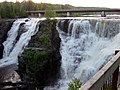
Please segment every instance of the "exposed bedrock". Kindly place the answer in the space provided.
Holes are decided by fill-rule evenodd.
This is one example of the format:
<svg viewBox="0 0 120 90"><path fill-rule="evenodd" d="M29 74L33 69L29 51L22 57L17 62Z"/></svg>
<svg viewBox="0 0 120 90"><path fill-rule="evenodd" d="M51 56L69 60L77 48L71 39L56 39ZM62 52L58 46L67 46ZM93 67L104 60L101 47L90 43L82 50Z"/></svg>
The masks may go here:
<svg viewBox="0 0 120 90"><path fill-rule="evenodd" d="M35 87L39 88L40 90L43 89L44 86L52 84L56 81L59 76L60 64L61 56L59 51L60 45L60 41L59 35L56 29L56 20L44 20L46 21L42 21L39 26L39 30L36 35L33 36L28 45L25 49L23 53L19 58L19 68L18 72L20 75L22 79L22 80L30 82L34 82L35 83Z"/></svg>

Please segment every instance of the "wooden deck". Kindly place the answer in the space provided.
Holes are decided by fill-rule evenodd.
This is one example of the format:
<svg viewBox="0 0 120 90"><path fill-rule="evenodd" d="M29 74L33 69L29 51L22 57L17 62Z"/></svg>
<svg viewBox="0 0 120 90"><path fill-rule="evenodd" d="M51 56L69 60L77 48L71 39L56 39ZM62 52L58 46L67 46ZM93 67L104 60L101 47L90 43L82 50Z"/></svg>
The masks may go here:
<svg viewBox="0 0 120 90"><path fill-rule="evenodd" d="M119 53L117 49L116 54L103 68L102 68L89 80L78 90L120 90L120 75L119 71L120 57L120 50Z"/></svg>

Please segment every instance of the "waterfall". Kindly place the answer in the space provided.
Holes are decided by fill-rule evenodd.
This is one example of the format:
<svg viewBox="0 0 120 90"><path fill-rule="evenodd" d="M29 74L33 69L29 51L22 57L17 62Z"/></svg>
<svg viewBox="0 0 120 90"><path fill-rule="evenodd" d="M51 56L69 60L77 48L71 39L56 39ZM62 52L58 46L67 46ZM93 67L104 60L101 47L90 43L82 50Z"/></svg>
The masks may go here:
<svg viewBox="0 0 120 90"><path fill-rule="evenodd" d="M4 67L10 65L19 63L18 62L18 57L23 51L25 47L28 43L31 38L31 36L33 36L38 31L38 27L40 19L30 18L32 19L17 19L13 24L10 30L9 30L7 39L3 44L4 46L3 57L0 61L0 67ZM20 25L22 25L23 23L24 30L20 31ZM19 33L20 32L22 33Z"/></svg>
<svg viewBox="0 0 120 90"><path fill-rule="evenodd" d="M105 18L99 19L88 19L83 18L85 19L78 19L68 20L68 26L67 28L63 28L65 20L58 20L58 22L56 25L56 29L58 30L61 41L60 52L62 57L61 62L61 70L60 75L61 75L57 83L53 86L49 86L44 88L44 90L66 90L68 89L68 85L74 78L78 78L83 84L93 76L101 67L111 59L114 54L115 49L120 49L120 20L108 19L103 19ZM18 56L21 55L21 54L28 43L32 36L36 34L38 30L38 26L40 22L40 19L36 19L33 18L29 19L17 19L13 24L10 30L9 29L7 40L3 43L4 47L3 57L0 61L0 68L19 63L18 62ZM22 26L23 29L19 28ZM62 29L66 29L65 31Z"/></svg>
<svg viewBox="0 0 120 90"><path fill-rule="evenodd" d="M111 59L114 54L115 50L116 49L120 49L120 20L108 19L104 19L104 18L102 19L83 19L73 20L69 20L69 23L67 32L64 32L63 28L64 22L66 20L59 20L56 27L59 33L59 35L61 39L61 43L60 52L62 57L61 64L61 76L57 83L53 86L45 87L44 90L66 90L68 89L68 85L72 80L72 79L76 78L80 79L80 80L83 84L93 76L101 67Z"/></svg>

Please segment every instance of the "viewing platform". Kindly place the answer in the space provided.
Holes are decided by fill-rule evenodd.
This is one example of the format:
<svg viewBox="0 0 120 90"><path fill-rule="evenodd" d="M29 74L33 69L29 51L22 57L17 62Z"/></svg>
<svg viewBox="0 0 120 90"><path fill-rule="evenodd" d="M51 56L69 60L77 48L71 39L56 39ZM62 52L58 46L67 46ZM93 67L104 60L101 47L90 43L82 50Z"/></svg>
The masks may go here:
<svg viewBox="0 0 120 90"><path fill-rule="evenodd" d="M120 75L119 71L120 59L120 50L116 50L115 52L115 56L107 63L106 64L106 65L101 68L95 75L82 86L79 90L120 90L120 84L119 86L120 82L120 78L119 75L120 77L119 73Z"/></svg>

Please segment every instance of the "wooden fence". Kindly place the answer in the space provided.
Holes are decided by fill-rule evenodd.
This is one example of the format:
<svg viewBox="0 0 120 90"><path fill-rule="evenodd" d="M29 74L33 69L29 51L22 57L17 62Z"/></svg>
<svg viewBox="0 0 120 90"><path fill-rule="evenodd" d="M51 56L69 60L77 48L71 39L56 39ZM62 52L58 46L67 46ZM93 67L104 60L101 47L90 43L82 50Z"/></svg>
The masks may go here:
<svg viewBox="0 0 120 90"><path fill-rule="evenodd" d="M89 80L78 90L117 90L118 86L118 79L119 71L120 57L120 50L116 50L115 54L117 54L102 68Z"/></svg>

